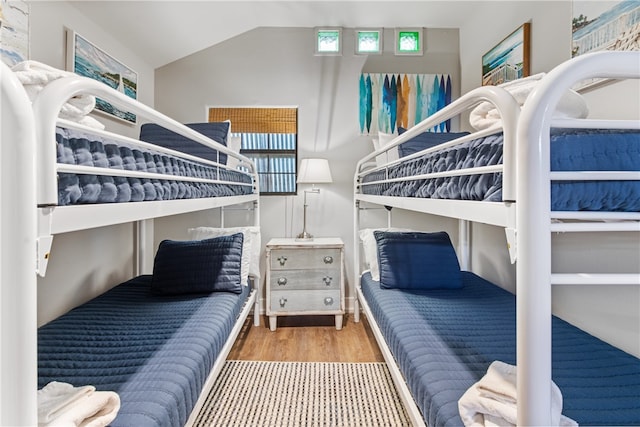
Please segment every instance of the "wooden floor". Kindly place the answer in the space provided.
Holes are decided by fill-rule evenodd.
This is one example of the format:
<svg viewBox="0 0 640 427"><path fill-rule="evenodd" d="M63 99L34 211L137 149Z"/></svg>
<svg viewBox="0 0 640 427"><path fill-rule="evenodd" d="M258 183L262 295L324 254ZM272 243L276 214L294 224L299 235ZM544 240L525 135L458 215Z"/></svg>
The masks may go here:
<svg viewBox="0 0 640 427"><path fill-rule="evenodd" d="M278 326L275 332L269 331L267 316L262 316L260 326L253 326L253 317L249 316L228 357L232 360L291 361L312 362L350 362L354 363L371 362L383 362L384 360L366 320L362 315L360 322L354 323L352 315L347 315L344 319L342 330L335 330L334 316L282 316L278 318Z"/></svg>

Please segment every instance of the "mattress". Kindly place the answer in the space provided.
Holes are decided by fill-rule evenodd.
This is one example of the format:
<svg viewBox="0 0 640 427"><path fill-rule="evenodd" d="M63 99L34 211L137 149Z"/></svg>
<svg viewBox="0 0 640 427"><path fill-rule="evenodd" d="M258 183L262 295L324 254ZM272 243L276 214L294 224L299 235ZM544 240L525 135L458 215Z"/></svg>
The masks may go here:
<svg viewBox="0 0 640 427"><path fill-rule="evenodd" d="M139 276L114 288L40 328L38 332L38 388L52 381L66 382L78 386L92 384L98 390L117 391L121 400L121 410L111 426L144 427L183 426L188 419L213 364L219 354L233 327L249 292L248 287L243 286L243 293L216 292L203 296L152 296L149 291L152 276Z"/></svg>
<svg viewBox="0 0 640 427"><path fill-rule="evenodd" d="M395 289L384 289L365 272L361 281L363 294L425 420L430 427L462 425L458 410L457 402L467 389L483 376L492 361L499 360L511 364L516 363L516 334L515 299L513 295L469 272L463 272L463 289L419 291L403 291ZM552 376L562 393L564 401L563 414L583 425L640 425L640 360L555 317L552 321L553 335Z"/></svg>
<svg viewBox="0 0 640 427"><path fill-rule="evenodd" d="M551 136L551 171L640 171L640 135L639 131L571 129L553 129ZM502 201L502 173L490 173L466 176L437 178L391 183L373 183L385 178L385 170L371 172L362 178L362 188L362 194L387 196L486 201L497 202ZM552 211L620 211L633 212L640 211L640 181L564 181L551 184ZM475 139L434 153L429 153L390 167L388 171L389 178L397 178L476 167L503 164L503 134L497 134Z"/></svg>
<svg viewBox="0 0 640 427"><path fill-rule="evenodd" d="M245 173L199 162L184 159L111 141L84 131L58 127L56 131L57 151L57 163L166 174L168 179L154 179L106 176L85 174L60 173L58 177L58 206L78 204L107 203L118 203L215 197L251 194L253 190L251 176ZM172 176L196 178L214 179L247 185L181 181L172 180Z"/></svg>

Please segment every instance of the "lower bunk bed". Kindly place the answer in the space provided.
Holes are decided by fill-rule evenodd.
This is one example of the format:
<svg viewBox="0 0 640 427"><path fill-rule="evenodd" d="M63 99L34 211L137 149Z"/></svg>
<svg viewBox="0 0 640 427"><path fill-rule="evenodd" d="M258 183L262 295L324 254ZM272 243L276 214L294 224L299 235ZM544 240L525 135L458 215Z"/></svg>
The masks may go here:
<svg viewBox="0 0 640 427"><path fill-rule="evenodd" d="M463 426L458 403L463 395L486 374L491 363L498 360L511 365L516 365L516 303L514 295L470 272L461 271L461 288L422 290L398 289L385 289L366 272L362 275L358 298L381 346L393 360L386 360L391 370L398 370L404 382L396 385L401 389L406 386L413 400L409 405L416 405L422 420L413 420L417 424L424 423L429 426ZM640 360L598 339L554 316L552 323L553 349L552 354L553 372L551 377L560 390L562 399L562 414L581 425L640 425Z"/></svg>
<svg viewBox="0 0 640 427"><path fill-rule="evenodd" d="M38 330L38 386L40 390L51 382L67 383L79 388L90 384L98 391L116 392L120 400L120 409L110 426L174 426L192 425L232 346L253 306L257 292L248 286L241 286L241 293L223 291L204 294L157 294L152 291L153 275L142 275L125 282L43 326Z"/></svg>

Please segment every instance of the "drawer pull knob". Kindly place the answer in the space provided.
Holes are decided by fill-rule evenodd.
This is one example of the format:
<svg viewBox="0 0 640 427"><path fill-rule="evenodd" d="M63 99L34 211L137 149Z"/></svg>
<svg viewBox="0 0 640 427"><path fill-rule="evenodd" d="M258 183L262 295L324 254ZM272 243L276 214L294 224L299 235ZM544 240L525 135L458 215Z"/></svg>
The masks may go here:
<svg viewBox="0 0 640 427"><path fill-rule="evenodd" d="M324 298L324 304L327 306L329 306L333 304L334 300L332 297L328 297Z"/></svg>
<svg viewBox="0 0 640 427"><path fill-rule="evenodd" d="M283 266L284 266L287 260L287 257L283 256L278 257L277 259L282 267Z"/></svg>
<svg viewBox="0 0 640 427"><path fill-rule="evenodd" d="M333 262L333 257L331 256L325 256L323 260L325 264L332 264Z"/></svg>
<svg viewBox="0 0 640 427"><path fill-rule="evenodd" d="M277 281L278 285L283 286L287 284L287 278L285 277L279 277Z"/></svg>
<svg viewBox="0 0 640 427"><path fill-rule="evenodd" d="M285 305L287 301L287 299L285 298L280 298L279 302L280 306L281 307L285 307Z"/></svg>
<svg viewBox="0 0 640 427"><path fill-rule="evenodd" d="M328 276L325 276L323 279L324 282L326 286L330 286L332 281L332 277Z"/></svg>

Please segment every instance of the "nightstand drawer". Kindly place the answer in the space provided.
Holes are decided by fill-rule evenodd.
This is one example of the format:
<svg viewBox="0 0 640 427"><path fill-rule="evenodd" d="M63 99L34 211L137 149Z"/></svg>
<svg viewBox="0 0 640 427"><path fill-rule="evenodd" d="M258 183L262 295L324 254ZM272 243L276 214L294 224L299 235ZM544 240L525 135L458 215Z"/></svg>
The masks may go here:
<svg viewBox="0 0 640 427"><path fill-rule="evenodd" d="M326 290L340 290L340 272L338 268L332 269L304 270L282 270L274 271L270 276L270 289L274 290L285 290L290 289L305 290L309 289Z"/></svg>
<svg viewBox="0 0 640 427"><path fill-rule="evenodd" d="M315 290L300 292L301 291L272 290L270 308L272 313L285 312L290 313L295 312L318 311L341 311L340 290L330 291Z"/></svg>
<svg viewBox="0 0 640 427"><path fill-rule="evenodd" d="M341 250L329 248L313 248L304 250L296 249L275 249L271 251L271 259L270 264L271 270L280 270L324 268L340 265L341 257Z"/></svg>

